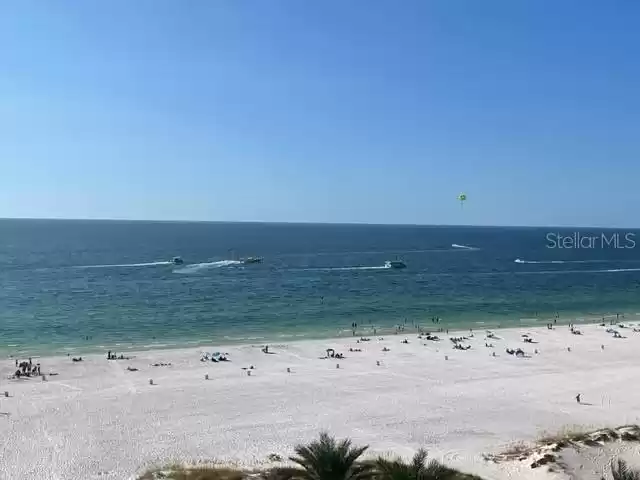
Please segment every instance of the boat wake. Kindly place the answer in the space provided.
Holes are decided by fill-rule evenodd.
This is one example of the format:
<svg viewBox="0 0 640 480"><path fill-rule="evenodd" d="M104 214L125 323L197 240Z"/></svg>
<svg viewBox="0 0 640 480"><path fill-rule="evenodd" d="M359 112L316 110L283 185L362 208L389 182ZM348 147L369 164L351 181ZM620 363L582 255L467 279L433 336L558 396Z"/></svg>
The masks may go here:
<svg viewBox="0 0 640 480"><path fill-rule="evenodd" d="M640 272L640 268L618 268L616 269L607 269L585 270L558 270L536 271L512 272L518 275L524 274L537 275L542 275L549 274L547 275L576 274L605 273L637 272Z"/></svg>
<svg viewBox="0 0 640 480"><path fill-rule="evenodd" d="M160 261L156 262L135 263L127 264L116 264L96 265L76 266L72 268L84 269L105 268L123 268L144 267L164 265L173 265L173 262L167 261Z"/></svg>
<svg viewBox="0 0 640 480"><path fill-rule="evenodd" d="M330 268L329 270L347 271L368 270L383 270L390 269L392 265L383 265L381 266L362 266L342 267L338 267Z"/></svg>
<svg viewBox="0 0 640 480"><path fill-rule="evenodd" d="M241 265L243 262L236 260L219 260L221 261L207 262L187 265L174 270L174 273L189 274L200 272L206 270L220 268L230 266Z"/></svg>
<svg viewBox="0 0 640 480"><path fill-rule="evenodd" d="M358 266L336 267L315 267L305 268L299 269L305 271L362 271L383 270L392 269L391 265L382 265L380 266Z"/></svg>
<svg viewBox="0 0 640 480"><path fill-rule="evenodd" d="M455 244L455 243L450 246L455 249L468 250L474 251L475 250L480 250L476 247L474 247L465 245Z"/></svg>
<svg viewBox="0 0 640 480"><path fill-rule="evenodd" d="M525 260L518 258L513 261L519 264L555 264L578 263L615 263L615 260L545 260L533 261Z"/></svg>

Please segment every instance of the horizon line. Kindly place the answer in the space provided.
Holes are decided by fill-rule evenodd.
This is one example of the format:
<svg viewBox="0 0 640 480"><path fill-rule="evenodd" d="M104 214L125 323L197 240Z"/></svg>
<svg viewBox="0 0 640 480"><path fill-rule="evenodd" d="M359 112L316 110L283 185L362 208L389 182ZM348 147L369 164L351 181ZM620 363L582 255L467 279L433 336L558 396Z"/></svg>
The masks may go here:
<svg viewBox="0 0 640 480"><path fill-rule="evenodd" d="M607 227L594 225L590 226L568 225L514 225L482 224L449 224L393 223L347 222L277 221L242 220L195 220L173 219L160 220L154 219L101 218L77 218L55 217L0 217L0 221L31 221L104 222L153 223L182 223L186 224L199 223L222 224L256 224L283 225L354 226L408 227L432 227L436 228L451 227L478 228L526 228L591 229L616 230L623 229L640 230L640 227Z"/></svg>

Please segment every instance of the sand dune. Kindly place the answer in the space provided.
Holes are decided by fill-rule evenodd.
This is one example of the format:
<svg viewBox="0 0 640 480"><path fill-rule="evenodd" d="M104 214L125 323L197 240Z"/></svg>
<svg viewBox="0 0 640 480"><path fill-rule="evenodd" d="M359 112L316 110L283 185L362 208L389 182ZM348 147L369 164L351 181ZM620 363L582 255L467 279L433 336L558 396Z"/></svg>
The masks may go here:
<svg viewBox="0 0 640 480"><path fill-rule="evenodd" d="M13 360L2 361L0 391L9 390L10 398L0 397L0 432L4 446L0 462L0 478L22 479L43 478L74 480L128 478L147 466L177 460L217 460L251 466L264 464L269 453L290 454L295 443L313 439L322 428L371 446L371 454L390 452L408 456L422 446L450 465L493 479L567 478L538 469L533 470L524 462L490 463L482 454L501 451L514 442L534 440L544 432L554 432L566 425L581 425L594 428L638 423L639 389L629 387L637 383L640 335L627 328L619 331L629 338L615 339L598 326L580 326L584 335L572 335L566 325L555 329L500 330L493 349L485 347L484 331L463 342L473 347L467 351L454 350L446 334L441 342L421 341L410 331L360 343L351 338L326 341L305 341L269 346L274 354L262 354L260 346L212 346L208 351L228 352L231 362L200 362L200 349L190 349L138 352L132 360L107 361L103 355L88 356L76 364L66 357L41 359L43 374L51 370L60 373L44 382L39 379L6 380L15 369ZM319 359L329 346L344 354L346 359ZM531 357L519 358L505 354L505 347L525 349ZM523 343L523 333L529 333L538 344ZM255 366L250 376L241 367ZM582 393L582 404L576 403L575 394ZM172 363L162 367L150 366L157 362ZM349 352L350 346L363 352Z"/></svg>

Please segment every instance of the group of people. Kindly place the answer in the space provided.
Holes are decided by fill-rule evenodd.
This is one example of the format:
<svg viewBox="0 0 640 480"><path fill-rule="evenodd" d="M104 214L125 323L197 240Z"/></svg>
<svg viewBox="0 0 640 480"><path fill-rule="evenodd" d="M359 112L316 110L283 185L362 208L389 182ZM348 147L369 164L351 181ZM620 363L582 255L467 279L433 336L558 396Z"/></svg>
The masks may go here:
<svg viewBox="0 0 640 480"><path fill-rule="evenodd" d="M119 355L121 356L117 356L116 352L114 352L108 351L107 356L107 360L119 360L128 359L122 354Z"/></svg>
<svg viewBox="0 0 640 480"><path fill-rule="evenodd" d="M15 365L17 369L13 375L17 378L24 377L39 376L41 375L40 364L41 363L33 364L31 357L28 361L24 361L20 362L17 358L15 361Z"/></svg>
<svg viewBox="0 0 640 480"><path fill-rule="evenodd" d="M419 339L423 339L433 341L439 341L440 339L438 336L434 335L433 336L430 332L426 332L426 334L419 334L418 337Z"/></svg>
<svg viewBox="0 0 640 480"><path fill-rule="evenodd" d="M336 353L334 349L330 348L326 350L326 358L330 358L343 359L344 357L345 356L341 353Z"/></svg>
<svg viewBox="0 0 640 480"><path fill-rule="evenodd" d="M202 354L200 361L203 362L210 361L215 363L220 362L225 362L230 361L228 358L228 353L223 354L219 352L211 353L206 353L206 352ZM160 365L163 366L165 365Z"/></svg>
<svg viewBox="0 0 640 480"><path fill-rule="evenodd" d="M515 349L506 348L506 353L510 355L521 356L525 356L525 353L522 349L518 348L514 350Z"/></svg>

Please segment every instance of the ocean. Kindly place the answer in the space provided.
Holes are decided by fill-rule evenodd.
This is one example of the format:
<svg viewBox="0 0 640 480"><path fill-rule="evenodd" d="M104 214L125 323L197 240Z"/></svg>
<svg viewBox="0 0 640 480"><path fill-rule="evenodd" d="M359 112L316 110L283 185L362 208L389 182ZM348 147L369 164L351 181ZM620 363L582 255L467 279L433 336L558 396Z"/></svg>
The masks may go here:
<svg viewBox="0 0 640 480"><path fill-rule="evenodd" d="M71 352L173 347L204 344L261 343L351 335L351 324L358 323L358 333L391 330L398 324L433 326L432 317L439 317L444 328L487 328L545 324L558 313L561 322L591 321L620 314L633 320L640 311L640 231L537 228L234 223L37 220L0 220L0 350L7 354L65 354ZM264 262L245 266L234 258L260 255ZM385 261L399 259L406 263L407 269L384 268ZM176 255L184 260L183 266L170 263Z"/></svg>

